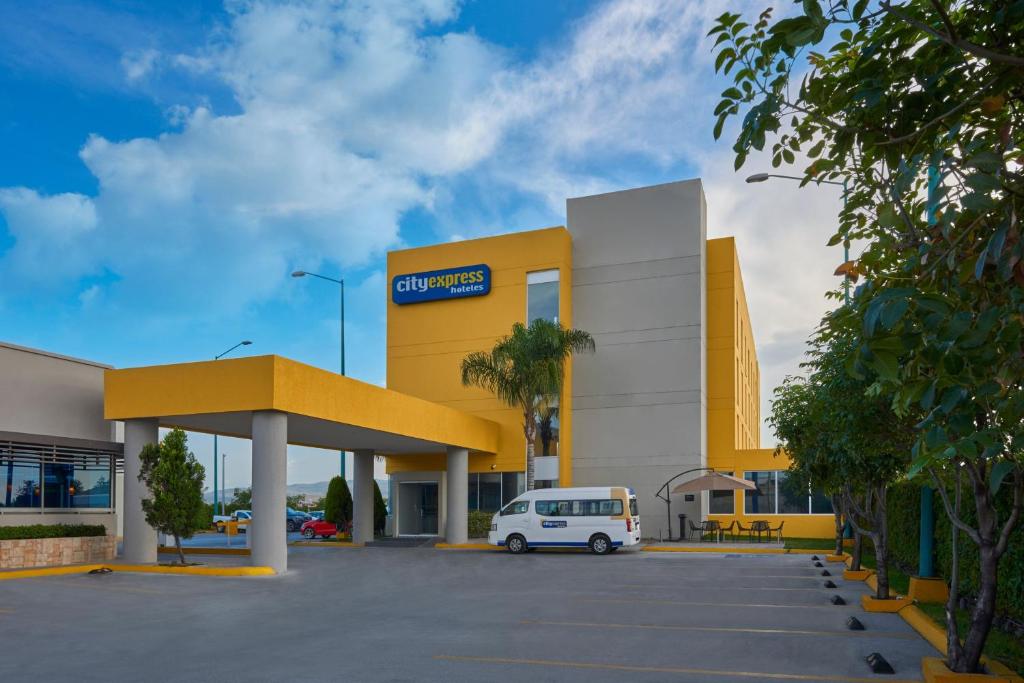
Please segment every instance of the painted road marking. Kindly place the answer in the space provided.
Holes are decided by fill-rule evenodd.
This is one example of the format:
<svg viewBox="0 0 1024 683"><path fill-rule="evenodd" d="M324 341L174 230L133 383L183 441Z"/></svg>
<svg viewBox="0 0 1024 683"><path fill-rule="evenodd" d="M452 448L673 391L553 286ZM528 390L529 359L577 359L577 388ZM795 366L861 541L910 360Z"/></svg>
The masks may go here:
<svg viewBox="0 0 1024 683"><path fill-rule="evenodd" d="M582 599L581 602L594 603L610 603L627 604L634 603L691 606L752 608L794 609L821 609L836 610L837 606L829 604L813 605L772 604L740 603L700 602L653 599L641 599ZM855 605L847 605L844 607L852 607Z"/></svg>
<svg viewBox="0 0 1024 683"><path fill-rule="evenodd" d="M830 675L789 674L781 673L717 670L679 667L668 667L580 662L549 660L470 656L436 655L433 659L445 661L522 665L635 672L642 673L682 674L706 676L751 678L762 680L781 680L822 681L840 683L878 683L879 678L854 677ZM913 683L909 680L885 679L890 683Z"/></svg>
<svg viewBox="0 0 1024 683"><path fill-rule="evenodd" d="M44 580L50 585L56 585L76 590L80 588L84 588L93 590L113 592L122 592L152 595L164 595L169 593L162 591L128 586L104 585L90 581L84 581L60 579L49 577L35 578L28 580L36 582Z"/></svg>
<svg viewBox="0 0 1024 683"><path fill-rule="evenodd" d="M820 587L743 587L730 586L728 590L733 591L741 590L754 591L812 591L833 590L835 589L825 589ZM662 590L670 588L670 584L625 584L621 587L633 589L657 589ZM686 585L688 588L693 587L691 583L687 581Z"/></svg>
<svg viewBox="0 0 1024 683"><path fill-rule="evenodd" d="M902 632L893 632L834 630L812 630L724 627L717 627L647 624L631 624L534 620L521 620L521 624L561 626L571 626L616 629L638 629L736 633L804 635L850 637L872 637L906 639L914 640L918 637L916 633Z"/></svg>

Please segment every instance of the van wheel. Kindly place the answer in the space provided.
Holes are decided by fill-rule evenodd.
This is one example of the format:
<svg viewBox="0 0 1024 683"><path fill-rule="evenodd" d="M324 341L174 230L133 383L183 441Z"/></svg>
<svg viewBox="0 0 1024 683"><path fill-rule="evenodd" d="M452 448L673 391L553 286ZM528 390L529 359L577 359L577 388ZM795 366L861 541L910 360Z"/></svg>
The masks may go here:
<svg viewBox="0 0 1024 683"><path fill-rule="evenodd" d="M513 554L520 554L526 552L528 549L526 540L521 534L514 534L509 536L506 542L506 547L509 552Z"/></svg>
<svg viewBox="0 0 1024 683"><path fill-rule="evenodd" d="M605 534L596 534L589 540L589 548L594 554L603 555L608 554L613 548L610 540Z"/></svg>

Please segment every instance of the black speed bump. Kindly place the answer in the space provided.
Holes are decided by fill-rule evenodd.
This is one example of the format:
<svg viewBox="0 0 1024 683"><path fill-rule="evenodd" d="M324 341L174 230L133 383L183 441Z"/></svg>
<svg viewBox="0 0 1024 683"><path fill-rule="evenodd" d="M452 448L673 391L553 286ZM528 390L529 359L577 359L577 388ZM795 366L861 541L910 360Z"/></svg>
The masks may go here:
<svg viewBox="0 0 1024 683"><path fill-rule="evenodd" d="M823 567L823 564L819 561L815 561L814 564L815 567Z"/></svg>
<svg viewBox="0 0 1024 683"><path fill-rule="evenodd" d="M836 605L845 605L846 601L839 595L837 594L832 596L830 600L831 604Z"/></svg>
<svg viewBox="0 0 1024 683"><path fill-rule="evenodd" d="M846 625L849 630L858 630L860 631L865 630L863 623L854 616L849 616L846 622Z"/></svg>
<svg viewBox="0 0 1024 683"><path fill-rule="evenodd" d="M824 584L825 589L826 588L835 588L837 587L835 583L831 580L827 580Z"/></svg>
<svg viewBox="0 0 1024 683"><path fill-rule="evenodd" d="M891 665L887 661L879 652L870 653L866 658L866 660L873 673L880 674L894 674L895 672Z"/></svg>
<svg viewBox="0 0 1024 683"><path fill-rule="evenodd" d="M812 561L817 561L820 559L817 555L813 555L811 558Z"/></svg>
<svg viewBox="0 0 1024 683"><path fill-rule="evenodd" d="M831 576L831 574L827 569L823 569L821 573L822 576Z"/></svg>

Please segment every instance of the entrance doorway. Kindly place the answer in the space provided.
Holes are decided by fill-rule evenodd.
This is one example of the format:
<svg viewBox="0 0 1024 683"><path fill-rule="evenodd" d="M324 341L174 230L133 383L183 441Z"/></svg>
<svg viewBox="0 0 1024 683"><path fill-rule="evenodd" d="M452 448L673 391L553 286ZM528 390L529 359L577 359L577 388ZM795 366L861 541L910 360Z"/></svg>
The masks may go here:
<svg viewBox="0 0 1024 683"><path fill-rule="evenodd" d="M401 482L399 493L399 536L432 536L438 534L438 482Z"/></svg>

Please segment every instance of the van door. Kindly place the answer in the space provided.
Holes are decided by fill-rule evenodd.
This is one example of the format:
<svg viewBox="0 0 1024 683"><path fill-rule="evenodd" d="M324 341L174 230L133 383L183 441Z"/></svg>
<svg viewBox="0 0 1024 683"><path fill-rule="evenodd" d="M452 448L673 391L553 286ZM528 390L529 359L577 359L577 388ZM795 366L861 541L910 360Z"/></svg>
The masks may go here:
<svg viewBox="0 0 1024 683"><path fill-rule="evenodd" d="M534 512L531 532L533 536L528 536L529 545L546 546L559 546L572 545L572 531L569 527L570 521L570 508L572 501L560 500L536 500L534 504Z"/></svg>

